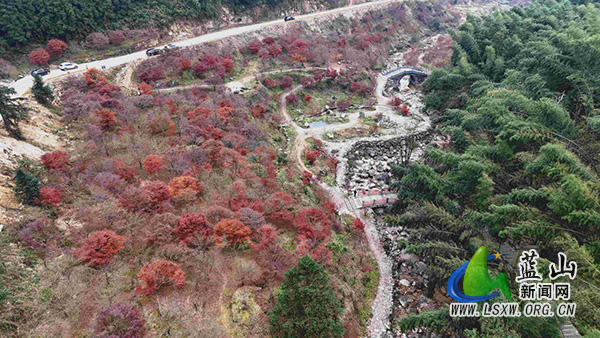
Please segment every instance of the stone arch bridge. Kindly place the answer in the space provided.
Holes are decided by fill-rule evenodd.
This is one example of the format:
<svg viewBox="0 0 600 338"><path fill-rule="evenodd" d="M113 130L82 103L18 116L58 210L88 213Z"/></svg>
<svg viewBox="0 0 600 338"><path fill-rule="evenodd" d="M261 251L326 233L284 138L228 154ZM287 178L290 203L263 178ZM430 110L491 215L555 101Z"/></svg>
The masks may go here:
<svg viewBox="0 0 600 338"><path fill-rule="evenodd" d="M405 66L394 69L382 74L387 80L392 82L392 88L396 89L400 88L400 81L403 77L408 76L410 77L409 80L411 84L417 84L423 82L430 73L430 71L408 66Z"/></svg>

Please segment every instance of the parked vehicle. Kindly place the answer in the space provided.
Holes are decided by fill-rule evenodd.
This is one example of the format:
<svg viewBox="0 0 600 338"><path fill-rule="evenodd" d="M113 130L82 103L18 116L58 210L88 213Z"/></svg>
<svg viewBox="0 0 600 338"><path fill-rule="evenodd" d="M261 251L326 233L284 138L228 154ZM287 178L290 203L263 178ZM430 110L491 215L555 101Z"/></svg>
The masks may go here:
<svg viewBox="0 0 600 338"><path fill-rule="evenodd" d="M169 51L168 50L179 48L175 45L173 44L169 44L163 47L164 52L165 51Z"/></svg>
<svg viewBox="0 0 600 338"><path fill-rule="evenodd" d="M33 76L37 75L42 76L49 74L51 72L47 69L40 68L42 69L38 69L31 72L32 77Z"/></svg>
<svg viewBox="0 0 600 338"><path fill-rule="evenodd" d="M153 48L146 50L147 57L148 56L152 56L160 54L163 50L159 48Z"/></svg>
<svg viewBox="0 0 600 338"><path fill-rule="evenodd" d="M78 68L78 65L75 63L67 62L59 64L59 68L60 70L65 71L74 69Z"/></svg>
<svg viewBox="0 0 600 338"><path fill-rule="evenodd" d="M296 19L292 16L286 16L284 19L285 22L290 21L292 21Z"/></svg>

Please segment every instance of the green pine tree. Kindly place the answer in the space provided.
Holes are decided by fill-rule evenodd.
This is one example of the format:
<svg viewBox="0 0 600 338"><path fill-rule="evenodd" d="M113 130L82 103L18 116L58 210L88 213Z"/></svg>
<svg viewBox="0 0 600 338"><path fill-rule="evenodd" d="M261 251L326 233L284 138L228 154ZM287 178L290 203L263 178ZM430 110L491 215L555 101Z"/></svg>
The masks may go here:
<svg viewBox="0 0 600 338"><path fill-rule="evenodd" d="M285 274L285 278L281 285L281 290L277 297L277 302L270 313L271 333L276 337L343 337L344 329L339 320L342 309L340 303L333 294L326 271L309 256L303 256L297 266L292 268Z"/></svg>
<svg viewBox="0 0 600 338"><path fill-rule="evenodd" d="M36 74L34 77L34 82L33 86L31 90L35 98L38 102L42 104L46 104L51 101L54 97L52 90L49 86L44 84L41 76Z"/></svg>
<svg viewBox="0 0 600 338"><path fill-rule="evenodd" d="M11 136L21 140L22 136L18 124L19 121L28 119L27 109L21 105L18 99L11 97L15 92L14 88L0 86L0 116L4 123L5 128Z"/></svg>
<svg viewBox="0 0 600 338"><path fill-rule="evenodd" d="M39 199L40 195L40 186L38 178L31 174L19 168L16 172L15 181L15 185L14 190L17 197L21 199L23 203L33 205L35 205Z"/></svg>

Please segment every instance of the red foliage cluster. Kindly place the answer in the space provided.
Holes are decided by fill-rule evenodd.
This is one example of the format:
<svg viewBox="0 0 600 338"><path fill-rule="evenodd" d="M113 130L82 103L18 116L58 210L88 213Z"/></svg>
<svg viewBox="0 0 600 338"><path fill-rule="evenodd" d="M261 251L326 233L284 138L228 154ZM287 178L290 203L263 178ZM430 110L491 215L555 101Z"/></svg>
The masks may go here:
<svg viewBox="0 0 600 338"><path fill-rule="evenodd" d="M332 260L332 252L324 245L329 241L331 233L331 224L330 220L321 210L314 208L309 208L301 211L297 216L294 222L296 228L297 236L299 243L296 249L298 255L302 256L308 254L314 259L324 264L331 264Z"/></svg>
<svg viewBox="0 0 600 338"><path fill-rule="evenodd" d="M214 228L214 233L217 243L221 243L225 238L232 245L242 244L249 241L252 230L241 222L237 220L229 219L223 219L216 224Z"/></svg>
<svg viewBox="0 0 600 338"><path fill-rule="evenodd" d="M145 212L149 213L156 212L160 213L169 210L170 206L167 202L168 202L171 196L168 186L164 183L159 181L154 181L150 182L144 182L141 188L131 187L124 191L118 201L120 206L131 212Z"/></svg>
<svg viewBox="0 0 600 338"><path fill-rule="evenodd" d="M305 94L307 95L302 99L306 102L309 102L312 98L313 97L309 94Z"/></svg>
<svg viewBox="0 0 600 338"><path fill-rule="evenodd" d="M119 44L120 44L127 39L123 31L114 30L110 30L107 32L110 44L118 45Z"/></svg>
<svg viewBox="0 0 600 338"><path fill-rule="evenodd" d="M273 37L269 36L267 37L266 37L262 39L262 43L269 45L275 43L273 42L277 42L276 41Z"/></svg>
<svg viewBox="0 0 600 338"><path fill-rule="evenodd" d="M38 48L29 53L28 58L31 63L38 65L42 65L47 64L50 58L50 54L44 49L40 48Z"/></svg>
<svg viewBox="0 0 600 338"><path fill-rule="evenodd" d="M340 162L336 159L337 158L331 157L327 160L327 164L328 166L330 171L335 172L337 167L337 164Z"/></svg>
<svg viewBox="0 0 600 338"><path fill-rule="evenodd" d="M400 107L401 103L402 105L402 100L400 98L396 97L394 97L391 102L391 105L394 107Z"/></svg>
<svg viewBox="0 0 600 338"><path fill-rule="evenodd" d="M320 154L321 153L317 150L309 151L308 149L305 154L305 159L311 164L315 162Z"/></svg>
<svg viewBox="0 0 600 338"><path fill-rule="evenodd" d="M292 223L294 216L293 212L289 211L291 207L295 202L291 195L280 192L276 192L267 199L264 204L265 206L265 214L267 221L268 221L279 228L291 228Z"/></svg>
<svg viewBox="0 0 600 338"><path fill-rule="evenodd" d="M85 240L82 247L79 248L74 251L75 256L83 260L92 266L101 267L111 262L116 254L123 248L127 238L118 235L112 231L108 230L92 232Z"/></svg>
<svg viewBox="0 0 600 338"><path fill-rule="evenodd" d="M193 177L189 176L180 176L172 179L169 184L169 189L171 196L191 195L195 197L197 195L201 192L202 188L201 184Z"/></svg>
<svg viewBox="0 0 600 338"><path fill-rule="evenodd" d="M323 210L329 215L333 215L337 212L336 207L334 203L328 200L328 201L323 202L321 206L322 206Z"/></svg>
<svg viewBox="0 0 600 338"><path fill-rule="evenodd" d="M306 88L310 88L309 89L313 87L315 83L315 80L311 77L303 77L301 80L301 85Z"/></svg>
<svg viewBox="0 0 600 338"><path fill-rule="evenodd" d="M68 47L68 45L64 42L60 40L56 39L52 39L47 43L46 50L50 56L55 57L60 56Z"/></svg>
<svg viewBox="0 0 600 338"><path fill-rule="evenodd" d="M307 61L306 57L305 57L297 53L292 55L292 61L295 62L303 63Z"/></svg>
<svg viewBox="0 0 600 338"><path fill-rule="evenodd" d="M307 209L304 209L298 213L294 222L299 240L312 239L310 240L319 239L328 239L331 233L331 223L328 217L320 210L316 208L311 208Z"/></svg>
<svg viewBox="0 0 600 338"><path fill-rule="evenodd" d="M191 61L186 57L178 57L174 60L174 64L179 73L180 73L190 68L191 64Z"/></svg>
<svg viewBox="0 0 600 338"><path fill-rule="evenodd" d="M338 76L338 73L335 69L329 68L326 71L325 76L329 78L334 79Z"/></svg>
<svg viewBox="0 0 600 338"><path fill-rule="evenodd" d="M139 86L138 84L138 89L142 95L150 95L153 93L154 89L153 87L145 82L142 82Z"/></svg>
<svg viewBox="0 0 600 338"><path fill-rule="evenodd" d="M404 104L401 109L401 113L406 116L409 114L409 109L407 105L405 104Z"/></svg>
<svg viewBox="0 0 600 338"><path fill-rule="evenodd" d="M272 246L277 236L277 232L275 228L269 225L263 225L259 230L259 238L260 238L258 243L251 243L251 248L255 251L262 251Z"/></svg>
<svg viewBox="0 0 600 338"><path fill-rule="evenodd" d="M113 130L117 123L116 112L110 110L106 108L102 108L93 112L96 123L103 131L109 131Z"/></svg>
<svg viewBox="0 0 600 338"><path fill-rule="evenodd" d="M336 104L338 109L343 111L344 110L348 109L351 105L349 101L350 100L344 99L340 99Z"/></svg>
<svg viewBox="0 0 600 338"><path fill-rule="evenodd" d="M152 182L147 182L143 185L142 190L143 195L147 197L150 204L154 206L157 206L162 203L168 201L171 196L169 188L165 183L158 181L154 181Z"/></svg>
<svg viewBox="0 0 600 338"><path fill-rule="evenodd" d="M308 185L309 184L311 179L312 179L313 175L312 173L307 171L303 171L302 177L302 181L304 185Z"/></svg>
<svg viewBox="0 0 600 338"><path fill-rule="evenodd" d="M233 69L234 65L233 59L229 58L226 58L222 60L220 64L224 67L225 71L228 72L232 69Z"/></svg>
<svg viewBox="0 0 600 338"><path fill-rule="evenodd" d="M318 82L322 80L324 75L323 74L320 70L316 70L313 75L313 78L315 82Z"/></svg>
<svg viewBox="0 0 600 338"><path fill-rule="evenodd" d="M168 136L172 135L175 131L175 124L169 116L160 115L152 118L149 123L148 126L152 134Z"/></svg>
<svg viewBox="0 0 600 338"><path fill-rule="evenodd" d="M262 46L262 42L260 40L256 39L253 40L248 43L248 48L253 54L257 54L259 50L260 50Z"/></svg>
<svg viewBox="0 0 600 338"><path fill-rule="evenodd" d="M359 82L352 82L351 86L351 90L354 92L358 93L363 94L367 93L369 90L369 86Z"/></svg>
<svg viewBox="0 0 600 338"><path fill-rule="evenodd" d="M164 66L160 63L155 59L151 59L150 62L139 68L136 75L141 81L149 83L157 81L164 78L165 76L164 70Z"/></svg>
<svg viewBox="0 0 600 338"><path fill-rule="evenodd" d="M284 89L289 87L293 84L293 80L290 75L286 75L280 80L279 85L282 89Z"/></svg>
<svg viewBox="0 0 600 338"><path fill-rule="evenodd" d="M135 170L133 167L129 166L124 166L122 162L115 162L114 173L116 174L124 180L128 182L133 182L135 179Z"/></svg>
<svg viewBox="0 0 600 338"><path fill-rule="evenodd" d="M100 94L106 97L107 98L109 97L111 93L120 91L120 87L117 86L112 84L106 84L96 91Z"/></svg>
<svg viewBox="0 0 600 338"><path fill-rule="evenodd" d="M264 114L266 110L262 105L258 104L256 104L250 108L250 113L251 111L252 115L258 118L260 118L264 117Z"/></svg>
<svg viewBox="0 0 600 338"><path fill-rule="evenodd" d="M53 152L42 155L41 159L43 164L45 168L49 170L66 171L68 162L70 161L70 156L65 152L57 150Z"/></svg>
<svg viewBox="0 0 600 338"><path fill-rule="evenodd" d="M152 294L158 290L163 286L170 284L181 286L185 285L185 272L183 272L177 264L170 261L159 259L143 266L137 276L139 283L135 291L142 294Z"/></svg>
<svg viewBox="0 0 600 338"><path fill-rule="evenodd" d="M269 87L272 87L276 85L276 82L270 79L265 79L264 82L265 85Z"/></svg>
<svg viewBox="0 0 600 338"><path fill-rule="evenodd" d="M147 156L146 157L143 162L143 169L147 171L149 173L148 174L152 175L165 169L165 165L163 162L163 156L155 155L156 154L151 154Z"/></svg>
<svg viewBox="0 0 600 338"><path fill-rule="evenodd" d="M212 230L209 226L204 215L199 213L194 213L192 214L185 214L180 217L178 221L176 229L175 228L174 233L178 236L179 240L188 245L198 239L198 236L203 241L205 241L212 237Z"/></svg>
<svg viewBox="0 0 600 338"><path fill-rule="evenodd" d="M285 98L285 99L288 103L292 103L296 102L296 95L292 93L290 94L288 94Z"/></svg>
<svg viewBox="0 0 600 338"><path fill-rule="evenodd" d="M62 193L60 189L55 187L46 186L40 189L40 201L42 205L53 205L55 206L61 203L62 199Z"/></svg>
<svg viewBox="0 0 600 338"><path fill-rule="evenodd" d="M92 68L84 73L86 82L88 86L95 88L99 87L103 87L106 83L106 77L102 76L99 70L95 68Z"/></svg>
<svg viewBox="0 0 600 338"><path fill-rule="evenodd" d="M360 218L356 218L352 223L353 230L357 233L359 234L364 232L365 225Z"/></svg>

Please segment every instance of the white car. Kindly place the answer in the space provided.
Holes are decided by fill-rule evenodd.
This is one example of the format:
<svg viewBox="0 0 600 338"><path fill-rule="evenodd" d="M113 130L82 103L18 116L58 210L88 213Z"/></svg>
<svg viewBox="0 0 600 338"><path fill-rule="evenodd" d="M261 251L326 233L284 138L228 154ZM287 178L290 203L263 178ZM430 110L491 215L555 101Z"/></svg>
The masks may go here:
<svg viewBox="0 0 600 338"><path fill-rule="evenodd" d="M65 62L60 64L59 67L60 70L65 71L74 69L78 68L78 65L75 63Z"/></svg>

